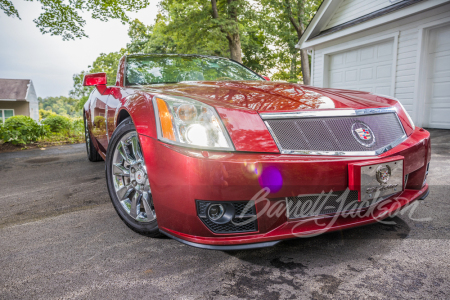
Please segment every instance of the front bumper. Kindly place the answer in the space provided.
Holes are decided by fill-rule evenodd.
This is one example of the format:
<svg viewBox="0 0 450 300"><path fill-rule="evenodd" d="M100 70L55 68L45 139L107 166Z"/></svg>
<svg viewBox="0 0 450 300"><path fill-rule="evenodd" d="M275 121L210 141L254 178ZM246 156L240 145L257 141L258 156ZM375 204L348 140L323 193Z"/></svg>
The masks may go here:
<svg viewBox="0 0 450 300"><path fill-rule="evenodd" d="M246 249L271 246L282 240L300 237L312 236L325 232L339 230L374 223L385 218L401 207L405 206L422 197L429 188L424 182L427 164L430 159L430 147L429 132L419 128L400 145L376 157L380 159L396 155L404 156L404 172L409 175L408 184L403 192L381 202L373 209L360 211L357 216L324 215L300 219L288 219L283 199L287 197L332 191L345 191L348 186L348 163L375 160L371 157L311 156L237 152L231 153L198 151L164 144L150 137L140 136L146 163L160 230L167 235L190 245L209 249L228 250ZM266 213L258 216L257 232L215 234L205 225L197 215L196 200L219 201L248 201L255 198L264 186L269 186L271 192L265 197L265 201L256 202L256 212L284 210L284 214ZM266 181L265 170L277 170L277 179Z"/></svg>

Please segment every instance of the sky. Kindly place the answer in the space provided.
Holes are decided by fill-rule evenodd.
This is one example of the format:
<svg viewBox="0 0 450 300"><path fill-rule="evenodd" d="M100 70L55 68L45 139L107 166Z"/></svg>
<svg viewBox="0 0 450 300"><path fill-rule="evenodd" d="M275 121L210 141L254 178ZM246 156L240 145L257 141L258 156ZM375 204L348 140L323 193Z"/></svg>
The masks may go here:
<svg viewBox="0 0 450 300"><path fill-rule="evenodd" d="M78 39L74 41L63 41L60 36L42 35L33 22L39 15L41 11L41 5L37 2L30 2L22 0L12 0L22 20L9 17L0 10L0 78L21 79L32 79L38 97L59 96L67 96L73 85L72 75L87 69L100 54L118 51L131 41L127 35L128 25L122 25L119 20L112 20L104 22L90 18L89 14L82 14L86 21L84 29L89 38ZM137 18L148 26L153 23L157 13L157 5L159 1L152 1L150 6L136 13L129 13L131 19Z"/></svg>

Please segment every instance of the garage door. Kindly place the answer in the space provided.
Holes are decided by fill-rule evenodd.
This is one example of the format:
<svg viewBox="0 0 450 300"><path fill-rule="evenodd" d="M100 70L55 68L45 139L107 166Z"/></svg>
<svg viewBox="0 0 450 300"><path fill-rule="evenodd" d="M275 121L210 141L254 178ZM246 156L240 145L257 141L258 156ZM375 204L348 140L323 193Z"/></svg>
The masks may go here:
<svg viewBox="0 0 450 300"><path fill-rule="evenodd" d="M329 56L328 64L328 86L332 88L352 89L387 95L391 95L393 52L393 41L387 41L380 43L371 45L335 54Z"/></svg>
<svg viewBox="0 0 450 300"><path fill-rule="evenodd" d="M427 78L427 97L425 97L425 106L424 127L437 128L443 128L450 129L450 26L445 26L430 31L428 49L428 59L427 63L428 67Z"/></svg>

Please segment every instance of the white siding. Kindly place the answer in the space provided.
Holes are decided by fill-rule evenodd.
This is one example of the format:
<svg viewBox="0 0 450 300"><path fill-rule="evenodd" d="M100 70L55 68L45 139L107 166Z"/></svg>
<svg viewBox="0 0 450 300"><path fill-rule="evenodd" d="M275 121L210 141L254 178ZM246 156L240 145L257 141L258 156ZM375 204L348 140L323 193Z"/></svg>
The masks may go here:
<svg viewBox="0 0 450 300"><path fill-rule="evenodd" d="M314 46L314 58L313 85L320 87L328 87L325 71L328 57L338 51L334 49L348 48L359 47L364 43L378 38L382 39L385 36L398 33L397 63L396 67L394 95L390 95L399 99L408 111L414 118L416 111L413 105L415 99L416 69L418 65L419 37L419 28L425 24L450 17L450 3L412 16L389 23L361 32L322 44Z"/></svg>
<svg viewBox="0 0 450 300"><path fill-rule="evenodd" d="M37 96L34 87L33 82L30 80L26 97L26 99L29 103L30 117L37 121L39 121L39 106Z"/></svg>
<svg viewBox="0 0 450 300"><path fill-rule="evenodd" d="M336 26L363 16L388 6L392 5L391 1L387 0L343 0L331 18L322 30L324 30Z"/></svg>

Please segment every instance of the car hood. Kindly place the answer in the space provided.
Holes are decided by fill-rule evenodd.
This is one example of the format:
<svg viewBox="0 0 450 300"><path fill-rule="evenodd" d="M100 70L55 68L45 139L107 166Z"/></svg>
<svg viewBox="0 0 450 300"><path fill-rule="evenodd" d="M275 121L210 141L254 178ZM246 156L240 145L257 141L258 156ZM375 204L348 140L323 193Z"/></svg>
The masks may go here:
<svg viewBox="0 0 450 300"><path fill-rule="evenodd" d="M358 91L319 88L297 84L268 81L205 81L201 82L182 82L175 84L154 85L143 88L154 94L163 94L189 97L196 100L215 106L219 105L243 109L255 110L259 112L288 111L325 109L358 109L384 107L393 105L389 99L379 97L370 93Z"/></svg>

